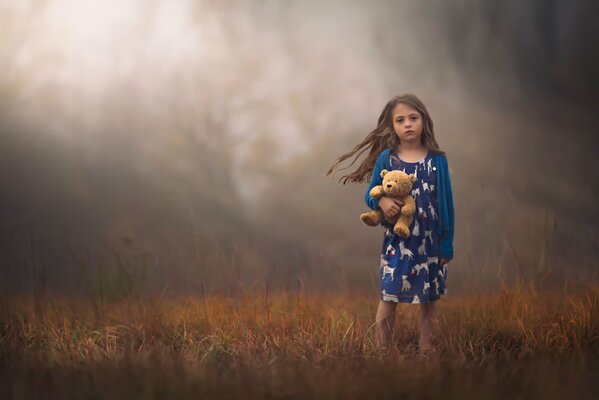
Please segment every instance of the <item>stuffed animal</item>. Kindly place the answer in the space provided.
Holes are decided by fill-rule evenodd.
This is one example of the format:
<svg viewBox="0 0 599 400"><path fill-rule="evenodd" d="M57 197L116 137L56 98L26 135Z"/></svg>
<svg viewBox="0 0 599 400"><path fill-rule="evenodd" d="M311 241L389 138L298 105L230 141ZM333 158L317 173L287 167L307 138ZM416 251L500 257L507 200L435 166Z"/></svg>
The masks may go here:
<svg viewBox="0 0 599 400"><path fill-rule="evenodd" d="M375 186L370 192L370 196L374 198L379 198L383 196L395 198L402 200L403 204L399 213L387 222L395 223L394 232L403 237L410 237L410 232L409 227L413 221L413 215L416 210L416 206L414 198L410 195L413 183L417 180L413 174L409 175L402 171L396 170L389 171L383 169L380 175L383 179L382 185ZM377 226L384 218L383 210L379 209L360 214L360 219L369 226Z"/></svg>

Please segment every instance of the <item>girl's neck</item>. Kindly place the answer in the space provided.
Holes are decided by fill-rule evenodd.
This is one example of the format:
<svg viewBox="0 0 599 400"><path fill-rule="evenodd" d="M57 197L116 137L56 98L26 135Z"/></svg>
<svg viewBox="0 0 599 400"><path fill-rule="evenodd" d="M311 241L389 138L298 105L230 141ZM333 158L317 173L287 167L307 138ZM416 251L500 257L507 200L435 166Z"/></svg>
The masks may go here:
<svg viewBox="0 0 599 400"><path fill-rule="evenodd" d="M427 151L426 147L421 143L419 142L404 142L399 144L396 150L396 153L399 154L407 153L410 154L418 154L423 153Z"/></svg>

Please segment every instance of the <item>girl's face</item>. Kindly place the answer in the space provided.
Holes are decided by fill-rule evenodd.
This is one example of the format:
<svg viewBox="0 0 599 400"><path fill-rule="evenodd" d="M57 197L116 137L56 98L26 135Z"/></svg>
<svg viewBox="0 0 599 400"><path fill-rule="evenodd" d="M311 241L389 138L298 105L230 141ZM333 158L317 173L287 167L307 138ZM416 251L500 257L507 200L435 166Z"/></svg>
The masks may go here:
<svg viewBox="0 0 599 400"><path fill-rule="evenodd" d="M418 111L407 104L400 103L395 106L392 112L393 127L401 143L404 142L420 142L423 129L423 122L422 117Z"/></svg>

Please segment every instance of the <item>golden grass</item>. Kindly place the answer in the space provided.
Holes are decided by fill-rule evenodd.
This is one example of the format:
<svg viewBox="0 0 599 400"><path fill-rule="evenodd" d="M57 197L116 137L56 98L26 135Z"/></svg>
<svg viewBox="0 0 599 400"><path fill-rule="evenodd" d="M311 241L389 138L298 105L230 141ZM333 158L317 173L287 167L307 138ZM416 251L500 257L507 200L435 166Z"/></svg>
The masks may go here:
<svg viewBox="0 0 599 400"><path fill-rule="evenodd" d="M77 397L94 398L192 398L203 397L286 398L396 398L402 394L424 398L494 398L511 397L530 398L589 397L597 387L599 356L599 286L589 286L575 293L538 292L531 288L504 288L498 293L448 294L439 301L434 328L437 357L422 358L417 355L418 305L400 304L391 348L383 351L373 344L376 296L360 294L315 294L307 297L286 293L258 297L246 295L234 299L217 296L201 298L126 300L105 303L99 311L81 300L50 298L37 313L31 298L3 298L1 311L0 364L1 398Z"/></svg>

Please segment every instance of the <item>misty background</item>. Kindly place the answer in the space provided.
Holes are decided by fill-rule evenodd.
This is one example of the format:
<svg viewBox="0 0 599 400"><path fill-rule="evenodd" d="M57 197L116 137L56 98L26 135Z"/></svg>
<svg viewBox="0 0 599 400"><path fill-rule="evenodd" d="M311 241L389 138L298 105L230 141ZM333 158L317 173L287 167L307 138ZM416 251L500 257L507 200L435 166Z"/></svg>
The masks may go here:
<svg viewBox="0 0 599 400"><path fill-rule="evenodd" d="M437 141L448 154L456 210L455 257L448 266L448 293L465 290L496 289L517 279L552 288L596 278L599 252L598 164L598 38L592 1L335 1L210 1L122 0L117 2L63 0L23 1L0 1L0 287L3 293L81 294L101 290L116 293L222 293L234 295L241 290L371 291L376 299L382 229L364 226L358 215L367 209L363 199L367 184L339 185L340 171L333 178L322 176L333 160L353 147L373 129L384 105L394 95L411 92L423 99L433 119Z"/></svg>

